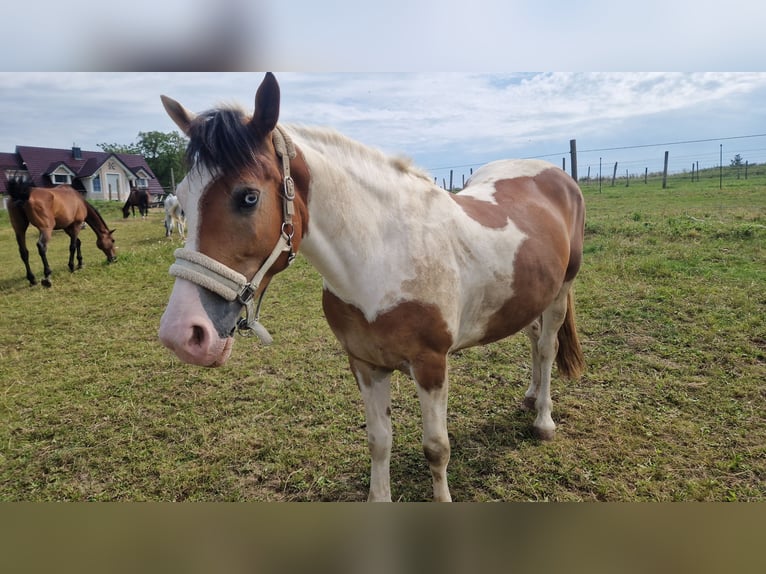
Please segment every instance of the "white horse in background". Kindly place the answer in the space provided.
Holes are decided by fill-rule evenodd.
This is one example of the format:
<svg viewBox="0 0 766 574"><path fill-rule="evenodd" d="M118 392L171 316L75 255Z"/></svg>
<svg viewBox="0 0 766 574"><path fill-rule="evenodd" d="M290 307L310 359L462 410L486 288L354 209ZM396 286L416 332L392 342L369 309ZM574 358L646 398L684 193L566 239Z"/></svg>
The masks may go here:
<svg viewBox="0 0 766 574"><path fill-rule="evenodd" d="M184 212L177 197L171 193L165 198L164 204L165 214L165 220L166 238L172 235L174 224L181 239L185 240L185 217Z"/></svg>

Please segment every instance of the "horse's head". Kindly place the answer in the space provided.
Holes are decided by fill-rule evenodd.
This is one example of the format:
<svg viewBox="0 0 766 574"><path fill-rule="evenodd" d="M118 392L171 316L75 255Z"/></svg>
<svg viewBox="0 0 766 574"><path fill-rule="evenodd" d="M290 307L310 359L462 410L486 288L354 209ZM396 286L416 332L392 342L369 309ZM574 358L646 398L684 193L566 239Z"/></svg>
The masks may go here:
<svg viewBox="0 0 766 574"><path fill-rule="evenodd" d="M117 260L115 241L113 236L114 230L108 230L103 233L97 234L97 246L106 256L107 262L111 263Z"/></svg>
<svg viewBox="0 0 766 574"><path fill-rule="evenodd" d="M304 191L307 187L308 172L281 128L277 128L280 96L279 86L273 75L268 73L257 91L252 118L240 110L230 108L218 109L194 115L173 99L162 96L162 102L169 116L190 139L187 151L188 173L177 189L177 196L185 213L188 231L185 247L176 251L176 262L170 269L176 280L170 300L161 320L159 334L161 341L185 362L206 366L219 366L229 358L234 333L237 328L254 331L265 339L268 335L258 322L253 301L258 301L273 275L287 267L298 248L306 220L305 202L294 194L293 182ZM239 318L244 307L248 313L246 323Z"/></svg>

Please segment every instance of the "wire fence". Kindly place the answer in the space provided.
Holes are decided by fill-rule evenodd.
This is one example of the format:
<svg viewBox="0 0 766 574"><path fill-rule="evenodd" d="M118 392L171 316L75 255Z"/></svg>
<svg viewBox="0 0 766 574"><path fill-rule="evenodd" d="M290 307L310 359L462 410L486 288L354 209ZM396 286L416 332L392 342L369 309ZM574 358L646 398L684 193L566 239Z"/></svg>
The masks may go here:
<svg viewBox="0 0 766 574"><path fill-rule="evenodd" d="M656 181L664 176L665 151L669 153L667 171L669 175L687 174L691 177L719 177L718 173L711 175L711 168L722 169L724 178L744 178L766 174L766 134L747 135L589 149L577 150L576 156L578 181L585 183L599 180L606 185L629 185L634 181ZM440 175L435 178L436 183L446 189L459 190L475 168L481 167L482 163L438 168ZM569 150L544 155L528 156L524 159L544 159L560 166L571 174L572 158Z"/></svg>

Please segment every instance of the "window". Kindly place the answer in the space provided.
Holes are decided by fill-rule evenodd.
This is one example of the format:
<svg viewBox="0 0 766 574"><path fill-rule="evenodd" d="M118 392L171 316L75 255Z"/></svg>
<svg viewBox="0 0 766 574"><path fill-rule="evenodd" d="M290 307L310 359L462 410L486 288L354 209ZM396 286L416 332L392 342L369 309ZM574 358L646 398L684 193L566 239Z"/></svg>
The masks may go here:
<svg viewBox="0 0 766 574"><path fill-rule="evenodd" d="M148 188L148 179L144 178L138 178L136 181L136 185L138 189L144 189Z"/></svg>
<svg viewBox="0 0 766 574"><path fill-rule="evenodd" d="M56 184L70 184L70 176L66 174L54 174L53 177L53 183Z"/></svg>
<svg viewBox="0 0 766 574"><path fill-rule="evenodd" d="M100 175L98 175L94 177L93 182L93 193L102 193L101 182Z"/></svg>

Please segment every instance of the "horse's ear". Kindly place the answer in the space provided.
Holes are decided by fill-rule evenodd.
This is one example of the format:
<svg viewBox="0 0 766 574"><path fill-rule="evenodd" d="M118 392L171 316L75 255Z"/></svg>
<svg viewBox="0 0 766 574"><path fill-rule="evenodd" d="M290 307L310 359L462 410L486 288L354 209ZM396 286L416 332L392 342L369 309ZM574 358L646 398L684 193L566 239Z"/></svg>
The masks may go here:
<svg viewBox="0 0 766 574"><path fill-rule="evenodd" d="M279 115L280 99L280 89L277 80L271 72L267 73L257 91L255 99L255 110L252 118L250 124L256 131L264 137L272 132L277 124Z"/></svg>
<svg viewBox="0 0 766 574"><path fill-rule="evenodd" d="M161 95L161 99L164 107L169 116L185 135L189 136L190 126L196 115L184 108L180 103L164 95Z"/></svg>

